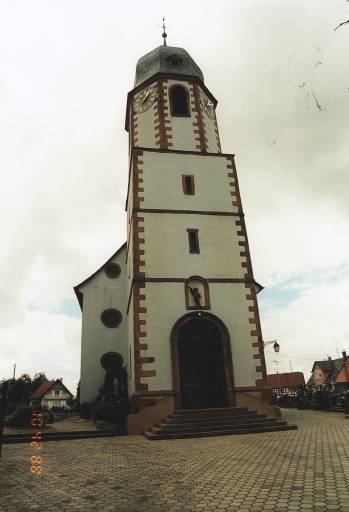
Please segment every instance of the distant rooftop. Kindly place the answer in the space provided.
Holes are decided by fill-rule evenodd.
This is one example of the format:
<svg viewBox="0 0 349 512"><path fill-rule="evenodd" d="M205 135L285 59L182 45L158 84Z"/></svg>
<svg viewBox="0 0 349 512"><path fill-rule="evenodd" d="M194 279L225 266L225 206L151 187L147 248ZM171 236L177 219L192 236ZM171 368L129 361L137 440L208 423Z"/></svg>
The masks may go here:
<svg viewBox="0 0 349 512"><path fill-rule="evenodd" d="M273 386L274 388L283 387L289 387L301 385L305 384L304 376L302 372L285 372L287 373L269 374L267 376L267 384Z"/></svg>

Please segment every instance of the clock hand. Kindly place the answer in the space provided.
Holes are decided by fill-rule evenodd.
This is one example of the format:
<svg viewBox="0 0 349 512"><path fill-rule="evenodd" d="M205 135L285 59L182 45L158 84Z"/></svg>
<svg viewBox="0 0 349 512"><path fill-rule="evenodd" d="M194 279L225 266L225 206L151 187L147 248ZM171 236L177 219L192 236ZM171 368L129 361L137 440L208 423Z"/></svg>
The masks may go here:
<svg viewBox="0 0 349 512"><path fill-rule="evenodd" d="M145 95L142 101L144 103L150 94L150 91L148 90Z"/></svg>

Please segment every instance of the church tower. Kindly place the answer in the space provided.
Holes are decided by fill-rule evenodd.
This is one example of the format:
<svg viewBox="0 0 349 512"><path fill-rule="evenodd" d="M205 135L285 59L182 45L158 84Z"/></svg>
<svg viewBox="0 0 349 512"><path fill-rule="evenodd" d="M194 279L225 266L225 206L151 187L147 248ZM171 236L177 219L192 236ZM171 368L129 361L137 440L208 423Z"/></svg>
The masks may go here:
<svg viewBox="0 0 349 512"><path fill-rule="evenodd" d="M148 426L178 409L206 409L244 405L274 416L274 411L267 401L266 371L257 300L257 293L261 288L254 279L235 162L233 154L222 153L216 116L217 101L204 82L204 75L186 50L164 44L141 58L137 64L134 89L128 94L126 124L129 135L129 180L126 206L127 210L126 293L129 393L139 406L139 413L129 415L129 433L140 433Z"/></svg>

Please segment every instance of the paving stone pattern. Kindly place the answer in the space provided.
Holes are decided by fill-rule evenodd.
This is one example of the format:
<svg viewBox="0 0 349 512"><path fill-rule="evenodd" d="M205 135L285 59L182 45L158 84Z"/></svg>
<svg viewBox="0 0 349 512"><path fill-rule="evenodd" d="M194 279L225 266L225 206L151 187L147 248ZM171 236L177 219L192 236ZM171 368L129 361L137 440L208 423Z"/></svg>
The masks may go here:
<svg viewBox="0 0 349 512"><path fill-rule="evenodd" d="M0 465L0 512L56 511L63 512L91 511L114 512L233 512L336 511L349 512L349 421L341 414L291 410L284 410L283 415L288 422L298 424L300 430L259 434L165 441L150 441L141 436L47 443L43 451L43 475L32 475L29 470L29 457L36 452L27 445L5 445Z"/></svg>

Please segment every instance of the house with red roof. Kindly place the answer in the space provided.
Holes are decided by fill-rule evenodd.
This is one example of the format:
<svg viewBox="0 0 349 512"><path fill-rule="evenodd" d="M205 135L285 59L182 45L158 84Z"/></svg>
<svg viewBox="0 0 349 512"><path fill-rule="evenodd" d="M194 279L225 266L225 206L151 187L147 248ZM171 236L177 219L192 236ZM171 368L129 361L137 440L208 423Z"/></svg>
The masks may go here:
<svg viewBox="0 0 349 512"><path fill-rule="evenodd" d="M344 350L341 358L333 359L329 356L327 360L319 361L315 361L312 368L311 372L312 374L310 378L307 383L307 385L317 385L333 383L338 383L349 382L349 357Z"/></svg>
<svg viewBox="0 0 349 512"><path fill-rule="evenodd" d="M69 408L67 401L71 398L73 398L73 395L62 382L62 379L55 379L57 380L46 381L41 384L35 391L32 395L30 405L36 404L40 403L41 406L49 408L49 409L57 407L62 408Z"/></svg>
<svg viewBox="0 0 349 512"><path fill-rule="evenodd" d="M302 372L284 372L286 373L267 374L267 384L272 386L273 388L288 387L293 387L305 384L304 375Z"/></svg>

